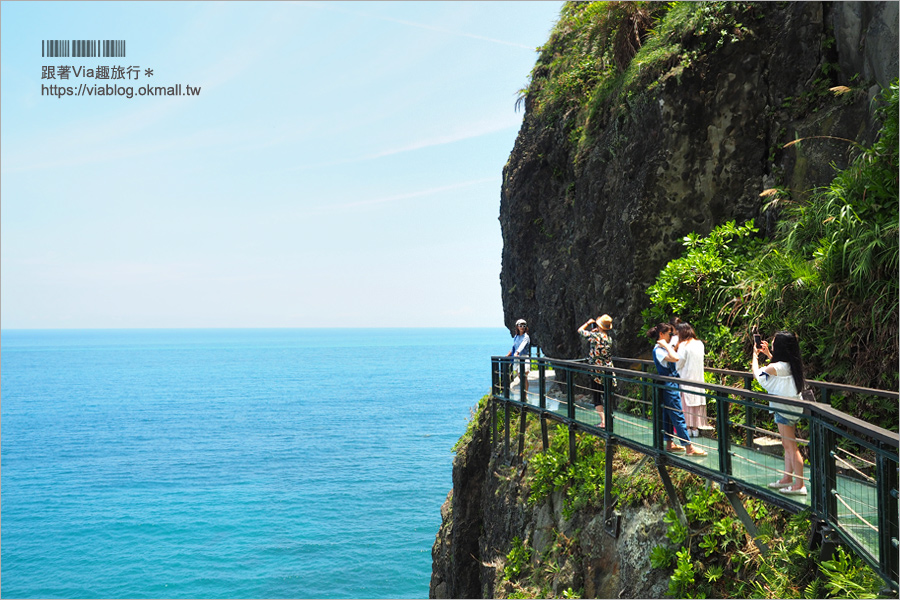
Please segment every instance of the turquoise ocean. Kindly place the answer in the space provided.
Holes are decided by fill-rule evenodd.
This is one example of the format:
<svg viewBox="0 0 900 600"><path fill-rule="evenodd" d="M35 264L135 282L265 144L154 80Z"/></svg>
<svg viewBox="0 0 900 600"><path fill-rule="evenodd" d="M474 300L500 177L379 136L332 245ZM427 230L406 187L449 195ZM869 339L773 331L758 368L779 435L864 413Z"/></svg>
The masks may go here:
<svg viewBox="0 0 900 600"><path fill-rule="evenodd" d="M427 598L431 569L431 547L440 524L440 507L451 487L452 446L464 431L473 406L490 389L490 355L506 354L512 344L506 329L4 330L0 336L0 452L0 508L2 512L0 594L10 598L209 598Z"/></svg>

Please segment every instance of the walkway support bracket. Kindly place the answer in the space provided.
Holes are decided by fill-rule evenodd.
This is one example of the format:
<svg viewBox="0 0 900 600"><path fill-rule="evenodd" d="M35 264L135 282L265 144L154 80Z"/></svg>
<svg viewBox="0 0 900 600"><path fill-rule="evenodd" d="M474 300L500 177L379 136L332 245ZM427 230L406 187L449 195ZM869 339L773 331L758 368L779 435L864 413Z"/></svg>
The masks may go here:
<svg viewBox="0 0 900 600"><path fill-rule="evenodd" d="M545 411L546 407L546 377L545 366L542 361L539 365L539 408L541 409L540 418L540 423L543 449L545 453L549 447L548 429L546 415Z"/></svg>
<svg viewBox="0 0 900 600"><path fill-rule="evenodd" d="M658 456L656 463L658 470L671 504L681 524L688 530L689 524L680 501L675 490L663 459Z"/></svg>
<svg viewBox="0 0 900 600"><path fill-rule="evenodd" d="M613 510L619 499L612 495L613 461L616 448L616 442L609 437L606 441L605 456L604 499L604 529L606 533L615 539L619 537L620 530L621 516L618 512Z"/></svg>
<svg viewBox="0 0 900 600"><path fill-rule="evenodd" d="M524 448L526 428L527 427L526 418L527 411L523 409L520 410L520 417L519 438L518 451L517 455L520 462L523 458L524 454Z"/></svg>
<svg viewBox="0 0 900 600"><path fill-rule="evenodd" d="M508 402L504 404L505 411L504 418L504 458L507 463L510 457L510 424L511 420L510 409L510 405Z"/></svg>
<svg viewBox="0 0 900 600"><path fill-rule="evenodd" d="M493 451L493 446L496 442L496 432L495 428L496 410L496 402L495 398L500 391L500 377L496 362L492 359L491 368L491 383L492 381L491 397L489 404L490 430L490 441Z"/></svg>
<svg viewBox="0 0 900 600"><path fill-rule="evenodd" d="M731 504L735 512L749 534L762 555L765 556L770 552L768 546L760 540L759 530L750 516L737 492L737 488L734 482L729 481L721 486L723 492Z"/></svg>
<svg viewBox="0 0 900 600"><path fill-rule="evenodd" d="M490 401L490 423L491 433L490 438L492 447L492 451L497 442L497 437L498 437L496 428L497 424L496 414L498 401L493 398Z"/></svg>
<svg viewBox="0 0 900 600"><path fill-rule="evenodd" d="M831 560L834 552L840 543L840 539L835 529L828 525L826 521L819 519L815 519L813 523L809 538L808 547L811 551L819 547L819 562Z"/></svg>
<svg viewBox="0 0 900 600"><path fill-rule="evenodd" d="M576 413L575 412L574 397L573 374L571 370L566 370L566 386L567 414L569 421L568 433L569 443L569 458L570 464L574 464L577 458L576 439L576 434L574 426Z"/></svg>

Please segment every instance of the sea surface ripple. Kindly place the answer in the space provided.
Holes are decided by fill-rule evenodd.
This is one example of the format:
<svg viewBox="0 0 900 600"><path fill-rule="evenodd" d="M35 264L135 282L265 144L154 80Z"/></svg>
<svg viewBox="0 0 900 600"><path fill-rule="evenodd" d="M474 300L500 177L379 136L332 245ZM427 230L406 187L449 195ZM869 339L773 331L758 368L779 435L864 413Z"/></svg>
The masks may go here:
<svg viewBox="0 0 900 600"><path fill-rule="evenodd" d="M2 449L2 595L23 598L206 598L394 598L427 597L431 568L431 546L440 523L440 507L451 485L452 446L464 430L472 406L490 389L489 355L506 353L511 340L505 329L276 329L258 330L3 330L1 375Z"/></svg>

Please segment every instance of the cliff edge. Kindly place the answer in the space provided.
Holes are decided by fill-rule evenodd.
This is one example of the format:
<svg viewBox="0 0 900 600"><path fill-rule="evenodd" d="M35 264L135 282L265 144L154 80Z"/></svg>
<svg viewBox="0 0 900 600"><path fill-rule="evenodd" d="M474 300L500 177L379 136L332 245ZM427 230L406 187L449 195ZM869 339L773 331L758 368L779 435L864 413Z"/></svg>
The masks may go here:
<svg viewBox="0 0 900 600"><path fill-rule="evenodd" d="M542 597L571 597L577 591L585 597L612 598L648 598L664 596L669 584L669 572L650 568L651 550L665 537L666 527L662 519L668 507L658 504L643 504L637 507L621 507L622 529L617 539L604 532L603 507L592 501L576 509L562 491L551 492L537 502L530 501L535 473L530 461L539 447L532 438L523 458L504 459L502 442L491 446L489 415L482 405L466 438L458 445L453 467L453 488L441 509L442 523L432 550L433 568L429 598L474 598L515 597L520 590L516 581L528 574L531 580L545 582Z"/></svg>

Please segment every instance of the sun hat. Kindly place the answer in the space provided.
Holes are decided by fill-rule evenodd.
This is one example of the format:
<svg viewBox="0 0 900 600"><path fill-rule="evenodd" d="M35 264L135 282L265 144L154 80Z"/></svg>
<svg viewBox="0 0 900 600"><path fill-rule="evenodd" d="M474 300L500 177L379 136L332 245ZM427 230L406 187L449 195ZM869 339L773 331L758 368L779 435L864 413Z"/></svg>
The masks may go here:
<svg viewBox="0 0 900 600"><path fill-rule="evenodd" d="M596 320L598 324L601 329L606 330L612 329L612 318L608 314L604 314Z"/></svg>
<svg viewBox="0 0 900 600"><path fill-rule="evenodd" d="M516 326L521 325L526 325L527 327L527 323L524 319L520 319L515 322Z"/></svg>

